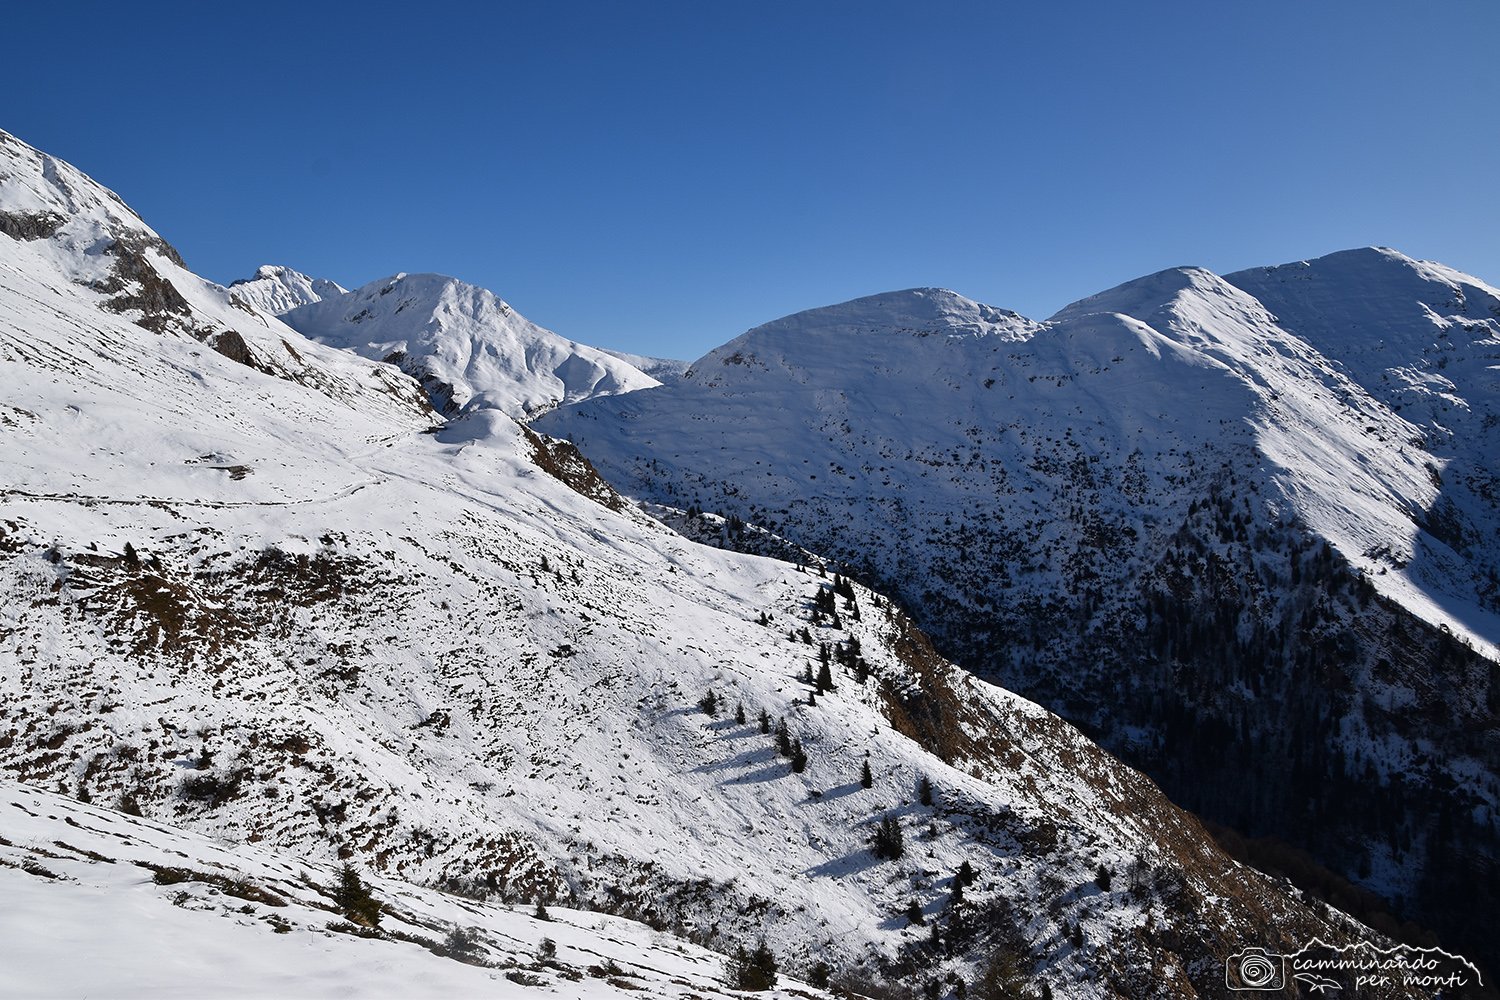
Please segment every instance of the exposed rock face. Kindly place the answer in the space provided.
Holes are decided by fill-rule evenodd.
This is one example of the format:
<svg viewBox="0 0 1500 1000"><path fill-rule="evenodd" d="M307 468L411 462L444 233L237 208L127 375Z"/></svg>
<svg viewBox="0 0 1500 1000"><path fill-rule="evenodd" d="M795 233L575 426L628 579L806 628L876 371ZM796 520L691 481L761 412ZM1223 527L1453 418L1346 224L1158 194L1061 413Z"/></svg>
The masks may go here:
<svg viewBox="0 0 1500 1000"><path fill-rule="evenodd" d="M0 212L0 233L19 241L27 241L52 237L65 221L65 217L55 212L45 211L32 213L22 212Z"/></svg>

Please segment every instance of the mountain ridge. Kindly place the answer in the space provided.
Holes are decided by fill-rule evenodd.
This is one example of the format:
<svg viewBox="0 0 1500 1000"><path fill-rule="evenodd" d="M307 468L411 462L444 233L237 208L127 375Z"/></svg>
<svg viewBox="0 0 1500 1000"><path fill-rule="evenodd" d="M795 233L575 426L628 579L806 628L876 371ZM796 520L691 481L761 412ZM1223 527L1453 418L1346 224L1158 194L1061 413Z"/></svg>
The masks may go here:
<svg viewBox="0 0 1500 1000"><path fill-rule="evenodd" d="M998 971L1077 996L1218 994L1227 958L1249 938L1282 949L1313 935L1354 942L1372 931L1224 855L1194 818L1051 712L952 667L889 599L816 565L739 555L693 543L591 483L584 458L523 428L500 407L475 406L445 422L428 407L416 381L385 362L320 345L147 246L125 245L100 268L115 279L101 288L87 279L86 247L0 237L0 354L9 387L0 427L9 479L0 489L0 764L17 779L193 833L263 845L325 867L354 858L382 876L508 903L575 905L620 914L729 952L764 935L790 976L831 972L855 987L882 978L914 989ZM35 872L37 825L28 823L18 869L0 875L78 920L76 884ZM210 891L192 888L181 905L214 905Z"/></svg>
<svg viewBox="0 0 1500 1000"><path fill-rule="evenodd" d="M1421 325L1410 336L1456 344L1424 360L1347 365L1318 351L1316 317L1289 300L1267 305L1236 284L1200 268L1171 268L1080 300L1041 324L1017 320L1013 338L905 337L907 317L892 316L878 350L863 350L878 314L836 306L759 326L695 362L690 379L651 393L589 401L539 418L538 429L570 440L628 497L760 524L901 600L953 661L1043 702L1158 778L1173 795L1238 830L1300 842L1336 869L1483 949L1486 933L1452 917L1466 883L1491 886L1500 844L1495 827L1500 791L1500 675L1493 547L1500 506L1488 443L1457 445L1420 410L1390 406L1380 375L1412 366L1415 393L1452 373L1450 399L1425 395L1470 420L1475 443L1497 400L1491 371L1500 319L1477 278L1448 284L1458 272L1368 250L1333 262L1401 268L1439 286L1436 300L1379 307L1384 321ZM1468 857L1467 877L1448 872L1438 842ZM1332 313L1345 298L1367 302L1356 281L1327 300ZM1444 295L1477 311L1443 308ZM1248 804L1229 790L1245 783Z"/></svg>
<svg viewBox="0 0 1500 1000"><path fill-rule="evenodd" d="M498 409L519 418L571 401L653 387L660 383L619 358L562 337L527 320L491 292L440 274L402 274L373 281L343 296L300 306L285 313L282 319L312 339L377 360L393 360L427 387L435 406L448 414L475 407Z"/></svg>

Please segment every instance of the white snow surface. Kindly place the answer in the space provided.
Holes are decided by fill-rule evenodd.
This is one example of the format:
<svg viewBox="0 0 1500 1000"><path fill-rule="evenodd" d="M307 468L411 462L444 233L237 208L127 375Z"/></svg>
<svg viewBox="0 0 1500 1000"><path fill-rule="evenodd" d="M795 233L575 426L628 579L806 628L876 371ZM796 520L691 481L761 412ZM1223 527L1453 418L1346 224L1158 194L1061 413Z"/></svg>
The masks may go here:
<svg viewBox="0 0 1500 1000"><path fill-rule="evenodd" d="M244 302L274 316L279 316L295 308L348 294L348 290L331 280L311 277L288 267L276 265L262 265L252 278L234 281L229 286L231 293Z"/></svg>
<svg viewBox="0 0 1500 1000"><path fill-rule="evenodd" d="M663 384L674 384L681 380L691 363L683 360L635 354L607 348L601 348L605 353L625 362L645 373Z"/></svg>
<svg viewBox="0 0 1500 1000"><path fill-rule="evenodd" d="M337 866L210 838L77 802L18 782L0 780L0 996L22 998L282 998L354 997L399 999L545 995L582 1000L627 997L725 997L725 957L630 920L556 906L540 921L529 907L478 902L363 871L360 876L384 909L380 929L409 939L368 938L333 908L330 894L341 878ZM456 927L472 934L472 950L461 959L438 953ZM822 992L785 979L766 998L825 996ZM544 938L555 944L555 958L541 960Z"/></svg>
<svg viewBox="0 0 1500 1000"><path fill-rule="evenodd" d="M0 129L0 161L5 165L0 174L0 211L34 214L56 214L66 220L60 234L71 249L83 252L99 252L98 242L124 232L134 232L157 239L157 234L115 194L70 164L34 148Z"/></svg>
<svg viewBox="0 0 1500 1000"><path fill-rule="evenodd" d="M658 386L656 379L606 352L568 340L527 320L491 292L445 276L430 274L400 274L368 284L342 297L304 306L287 313L283 319L309 338L377 360L395 358L408 373L433 384L429 388L449 412L492 407L518 419L564 403Z"/></svg>
<svg viewBox="0 0 1500 1000"><path fill-rule="evenodd" d="M1118 964L1153 969L1165 984L1223 976L1218 956L1141 941L1137 927L1183 920L1179 888L1220 946L1301 932L1338 936L1348 924L1318 916L1277 883L1230 861L1150 784L1045 710L940 662L889 603L860 587L839 620L811 617L813 597L830 583L814 570L699 546L630 508L609 510L541 471L512 411L652 381L536 330L487 293L433 275L391 279L305 309L368 356L425 345L471 393L465 415L440 427L396 368L318 344L148 249L145 259L189 304L157 333L102 307L109 296L79 282L92 251L68 239L0 239L0 708L0 761L10 773L106 804L136 803L151 820L297 857L296 869L349 856L413 885L456 879L524 899L549 894L635 911L721 942L766 937L791 973L823 958L845 967L919 947L927 932L898 916L912 900L938 917L963 860L982 873L963 903L982 923L1006 899L1060 996L1109 996ZM1119 364L1137 385L1178 366L1229 387L1224 365L1126 317L1088 317L1065 343L1026 339L1034 324L943 292L904 293L911 327L889 345L891 365L927 364L940 394L1020 353L1041 374L1090 376ZM86 868L68 850L62 882L4 868L9 931L29 913L85 936L97 915L171 929L184 946L163 980L187 994L242 940L313 977L321 955L340 969L378 953L307 930L272 939L254 914L193 916L123 866ZM828 644L860 640L872 677L863 685L840 665L836 688L811 704L801 674ZM777 391L825 399L903 441L903 425L883 401L788 378ZM64 814L7 785L0 835L25 850L47 834L35 814ZM155 828L131 837L270 878L278 860L233 849L232 858ZM530 943L536 930L504 915L412 895L412 911L470 921ZM389 982L463 986L481 980L413 950ZM809 752L807 771L795 775L755 723L760 709L784 720ZM883 862L869 852L871 828L886 815L907 829L907 856ZM102 229L139 224L72 179L73 198ZM762 363L744 344L740 362L697 366L691 383L733 385L739 363ZM205 346L213 331L235 333L249 352L245 362ZM817 348L830 366L849 367L849 346L834 337ZM1168 421L1138 394L1124 420ZM934 967L969 974L983 955L965 952ZM789 461L763 439L739 460ZM912 399L907 421L935 421L935 407ZM935 806L915 800L922 774L939 789ZM710 688L724 699L716 718L696 706ZM99 811L74 806L79 823L108 825ZM1119 874L1111 891L1094 883L1100 864ZM359 994L319 978L306 992ZM1090 947L1068 944L1068 923L1084 927ZM597 945L557 934L563 952ZM221 904L192 888L188 907ZM635 955L671 947L637 938Z"/></svg>

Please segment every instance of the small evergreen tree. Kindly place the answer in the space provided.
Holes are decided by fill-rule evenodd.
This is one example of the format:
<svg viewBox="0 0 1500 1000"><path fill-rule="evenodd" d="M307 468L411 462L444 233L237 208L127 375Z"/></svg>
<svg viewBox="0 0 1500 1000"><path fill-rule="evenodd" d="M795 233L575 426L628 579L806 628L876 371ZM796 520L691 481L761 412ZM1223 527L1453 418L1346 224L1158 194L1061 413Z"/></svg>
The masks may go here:
<svg viewBox="0 0 1500 1000"><path fill-rule="evenodd" d="M698 705L701 710L707 715L711 717L717 717L718 711L719 699L715 692L710 688L703 697L699 700Z"/></svg>
<svg viewBox="0 0 1500 1000"><path fill-rule="evenodd" d="M910 924L920 926L924 926L926 922L923 909L917 900L913 899L910 903L906 911L906 916Z"/></svg>
<svg viewBox="0 0 1500 1000"><path fill-rule="evenodd" d="M557 951L556 943L549 937L543 937L539 943L538 953L539 958L545 961L555 958Z"/></svg>
<svg viewBox="0 0 1500 1000"><path fill-rule="evenodd" d="M742 703L737 703L735 713L735 722L740 725L744 725L746 722L746 714Z"/></svg>
<svg viewBox="0 0 1500 1000"><path fill-rule="evenodd" d="M759 714L759 722L760 732L764 735L768 735L771 731L770 719L767 711L762 709Z"/></svg>
<svg viewBox="0 0 1500 1000"><path fill-rule="evenodd" d="M789 731L783 718L778 718L775 727L775 740L778 753L782 756L791 757L792 745Z"/></svg>
<svg viewBox="0 0 1500 1000"><path fill-rule="evenodd" d="M533 918L542 921L550 921L550 916L545 901L541 896L537 896Z"/></svg>
<svg viewBox="0 0 1500 1000"><path fill-rule="evenodd" d="M792 771L799 774L804 772L807 764L807 756L803 749L800 739L793 739L791 747L790 755Z"/></svg>
<svg viewBox="0 0 1500 1000"><path fill-rule="evenodd" d="M833 969L827 962L820 961L809 967L806 976L806 981L811 985L820 989L825 989L829 987Z"/></svg>
<svg viewBox="0 0 1500 1000"><path fill-rule="evenodd" d="M934 801L933 787L929 776L925 774L921 776L918 785L918 798L920 803L925 806L932 806Z"/></svg>
<svg viewBox="0 0 1500 1000"><path fill-rule="evenodd" d="M834 684L829 663L827 659L821 659L819 669L815 682L816 689L820 694L834 689Z"/></svg>
<svg viewBox="0 0 1500 1000"><path fill-rule="evenodd" d="M977 876L969 861L966 860L961 863L955 877L955 883L966 888L972 886L977 881Z"/></svg>
<svg viewBox="0 0 1500 1000"><path fill-rule="evenodd" d="M443 953L448 957L470 964L478 964L482 957L482 948L479 929L475 927L465 927L455 923L449 930L442 947Z"/></svg>
<svg viewBox="0 0 1500 1000"><path fill-rule="evenodd" d="M1096 872L1096 883L1102 891L1109 892L1112 885L1112 874L1106 865L1101 862L1098 866Z"/></svg>
<svg viewBox="0 0 1500 1000"><path fill-rule="evenodd" d="M885 816L877 824L872 841L872 851L877 858L892 860L901 858L904 854L904 836L898 819L894 816Z"/></svg>
<svg viewBox="0 0 1500 1000"><path fill-rule="evenodd" d="M134 571L140 567L140 560L137 552L132 543L127 541L124 546L123 557L124 566Z"/></svg>
<svg viewBox="0 0 1500 1000"><path fill-rule="evenodd" d="M873 785L873 776L868 759L862 763L860 782L861 786L866 789L870 789Z"/></svg>
<svg viewBox="0 0 1500 1000"><path fill-rule="evenodd" d="M728 984L740 990L761 991L773 988L777 982L778 963L763 939L753 951L747 952L743 946L738 947L726 966Z"/></svg>
<svg viewBox="0 0 1500 1000"><path fill-rule="evenodd" d="M346 918L358 924L372 928L378 928L381 918L381 904L374 897L359 877L352 865L345 863L340 872L340 880L333 893L333 897L335 904Z"/></svg>

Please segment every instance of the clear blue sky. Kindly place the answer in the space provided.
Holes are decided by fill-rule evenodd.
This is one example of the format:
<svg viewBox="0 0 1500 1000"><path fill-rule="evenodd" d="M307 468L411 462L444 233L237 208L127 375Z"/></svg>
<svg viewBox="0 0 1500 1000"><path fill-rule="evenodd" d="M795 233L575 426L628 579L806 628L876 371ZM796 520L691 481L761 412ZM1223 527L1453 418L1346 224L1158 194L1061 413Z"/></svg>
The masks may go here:
<svg viewBox="0 0 1500 1000"><path fill-rule="evenodd" d="M888 289L937 284L1041 319L1071 300L1159 268L1192 262L1221 272L1377 242L1500 281L1500 10L1497 0L1272 0L1264 2L779 3L756 3L46 4L12 5L0 73L0 127L76 164L119 192L203 274L225 282L272 261L355 285L398 271L443 271L494 290L535 321L583 342L690 359L751 326L789 312Z"/></svg>

